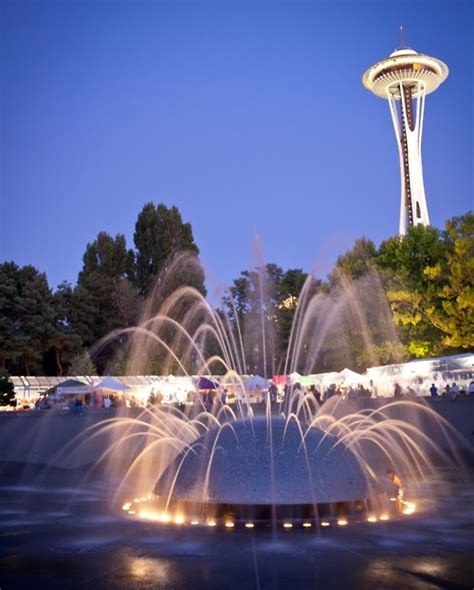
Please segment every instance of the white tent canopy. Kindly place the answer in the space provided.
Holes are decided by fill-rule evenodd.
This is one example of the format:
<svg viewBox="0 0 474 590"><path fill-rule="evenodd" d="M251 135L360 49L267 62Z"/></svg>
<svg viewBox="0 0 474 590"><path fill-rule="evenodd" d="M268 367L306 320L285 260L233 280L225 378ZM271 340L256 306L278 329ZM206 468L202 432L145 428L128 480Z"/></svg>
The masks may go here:
<svg viewBox="0 0 474 590"><path fill-rule="evenodd" d="M474 353L464 353L464 354L424 359L418 359L405 363L396 364L376 367L367 368L367 374L370 378L375 379L379 377L392 376L408 377L421 376L430 376L434 373L439 373L460 370L474 370Z"/></svg>
<svg viewBox="0 0 474 590"><path fill-rule="evenodd" d="M161 393L164 397L164 401L169 403L175 401L183 402L187 399L189 392L195 391L192 377L186 376L177 376L169 375L168 377L164 377L154 382L152 388L155 393Z"/></svg>
<svg viewBox="0 0 474 590"><path fill-rule="evenodd" d="M295 384L299 382L300 382L302 375L297 372L293 372L288 376L291 384Z"/></svg>
<svg viewBox="0 0 474 590"><path fill-rule="evenodd" d="M322 385L326 385L334 382L334 378L339 374L336 372L326 372L328 373L315 374L314 377L316 382L321 384Z"/></svg>
<svg viewBox="0 0 474 590"><path fill-rule="evenodd" d="M104 378L100 381L94 384L94 389L108 390L113 391L124 391L131 388L129 386L122 383L110 376Z"/></svg>
<svg viewBox="0 0 474 590"><path fill-rule="evenodd" d="M344 368L343 370L336 374L333 378L333 383L346 383L348 384L359 383L364 379L362 375L348 368Z"/></svg>

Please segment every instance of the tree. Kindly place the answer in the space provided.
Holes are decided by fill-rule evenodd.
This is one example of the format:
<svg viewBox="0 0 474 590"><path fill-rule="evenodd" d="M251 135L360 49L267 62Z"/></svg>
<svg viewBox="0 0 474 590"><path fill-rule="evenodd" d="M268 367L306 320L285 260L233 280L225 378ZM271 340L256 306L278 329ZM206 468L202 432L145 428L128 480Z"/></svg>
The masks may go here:
<svg viewBox="0 0 474 590"><path fill-rule="evenodd" d="M382 364L400 362L404 356L387 299L385 289L378 275L372 269L354 279L340 273L328 296L324 295L320 303L319 320L313 331L318 342L319 352L314 365L316 372L339 371L346 367L362 373L367 367Z"/></svg>
<svg viewBox="0 0 474 590"><path fill-rule="evenodd" d="M80 335L83 345L89 347L114 329L125 327L136 317L132 317L131 308L139 309L141 304L137 291L133 289L128 280L132 267L132 254L127 250L125 237L119 233L115 238L104 232L100 232L94 242L88 243L83 258L83 266L78 277L78 283L74 293L74 304L71 310L71 325L74 332ZM111 346L103 350L101 356L95 359L100 370L104 368L115 353L115 348Z"/></svg>
<svg viewBox="0 0 474 590"><path fill-rule="evenodd" d="M115 288L114 295L114 303L118 311L121 325L126 327L136 325L141 315L143 302L137 289L130 280L124 279L119 281Z"/></svg>
<svg viewBox="0 0 474 590"><path fill-rule="evenodd" d="M31 266L18 267L14 262L6 262L0 266L0 355L2 366L21 374L27 375L31 372L41 373L44 355L50 347L54 334L54 313L52 303L52 294L49 288L45 274L41 274L38 270Z"/></svg>
<svg viewBox="0 0 474 590"><path fill-rule="evenodd" d="M428 266L424 269L424 274L431 283L431 302L426 311L428 318L437 329L443 333L442 343L449 348L470 349L474 348L474 215L469 212L463 216L453 218L446 223L446 230L443 236L446 251L445 255L436 264Z"/></svg>
<svg viewBox="0 0 474 590"><path fill-rule="evenodd" d="M278 292L278 287L281 283L283 275L283 270L275 264L269 263L264 266L248 271L243 271L230 289L230 296L225 297L224 304L234 327L234 332L237 333L237 322L238 322L243 341L245 354L245 366L243 370L248 373L265 376L276 372L276 367L280 359L278 342L277 305L279 301Z"/></svg>
<svg viewBox="0 0 474 590"><path fill-rule="evenodd" d="M197 257L199 251L194 241L191 225L183 222L181 215L177 207L168 208L163 204L147 203L139 215L135 226L134 241L135 245L133 271L131 278L134 286L145 301L141 309L141 320L148 320L160 313L171 317L179 323L186 324L185 328L192 330L199 317L193 312L196 301L196 290L199 297L206 295L204 271ZM141 333L136 333L130 338L128 355L116 355L114 364L110 366L112 371L118 371L125 363L125 357L130 359L129 366L152 373L178 371L182 370L163 347L152 343L148 337ZM169 324L158 323L146 324L153 331L159 331L160 337L167 341L179 357L185 342L180 342ZM189 370L192 364L191 359L185 363Z"/></svg>
<svg viewBox="0 0 474 590"><path fill-rule="evenodd" d="M14 387L9 374L6 370L0 368L0 406L16 406Z"/></svg>
<svg viewBox="0 0 474 590"><path fill-rule="evenodd" d="M334 268L329 277L329 284L333 287L340 284L341 280L354 280L363 276L368 272L373 269L373 264L377 253L375 245L372 240L364 237L357 239L353 247L345 253L337 258Z"/></svg>
<svg viewBox="0 0 474 590"><path fill-rule="evenodd" d="M302 269L288 269L282 274L280 282L276 284L276 320L278 327L278 349L280 357L279 370L283 371L283 358L286 358L287 351L290 344L290 338L291 332L295 319L298 307L305 307L314 295L320 291L322 287L322 282L311 277L302 271Z"/></svg>
<svg viewBox="0 0 474 590"><path fill-rule="evenodd" d="M73 307L75 303L74 293L72 287L68 282L65 281L59 285L58 289L53 296L54 326L55 330L52 339L52 349L55 365L55 373L60 376L64 375L65 369L70 363L81 347L81 337L75 330L71 320L74 315Z"/></svg>
<svg viewBox="0 0 474 590"><path fill-rule="evenodd" d="M19 268L14 262L5 262L0 267L0 368L5 368L7 364L14 362L18 357L18 350L16 349L15 340L16 329L15 325L16 307L15 303L18 293L18 280Z"/></svg>
<svg viewBox="0 0 474 590"><path fill-rule="evenodd" d="M71 307L69 311L70 315L69 321L75 333L79 334L82 345L89 346L93 344L99 336L96 324L96 319L100 313L100 307L98 301L90 291L81 285L76 285L73 291L73 299ZM110 312L107 309L107 314Z"/></svg>
<svg viewBox="0 0 474 590"><path fill-rule="evenodd" d="M376 259L376 265L383 273L388 285L401 285L410 290L424 290L429 285L429 280L424 273L424 269L435 264L444 256L445 248L441 231L435 228L419 225L410 227L406 236L402 238L397 236L387 240L380 245Z"/></svg>
<svg viewBox="0 0 474 590"><path fill-rule="evenodd" d="M74 356L68 368L68 376L89 376L97 374L97 370L87 350L81 350Z"/></svg>
<svg viewBox="0 0 474 590"><path fill-rule="evenodd" d="M155 280L152 288L147 297L149 305L148 311L153 308L156 312L162 306L165 300L171 297L181 288L188 287L195 290L200 294L205 296L207 292L204 284L205 280L205 276L199 260L194 252L183 251L172 254L162 269L159 275ZM182 309L184 314L187 309L186 302L184 299Z"/></svg>
<svg viewBox="0 0 474 590"><path fill-rule="evenodd" d="M304 297L309 300L321 286L321 282L311 278L300 269L290 269L286 271L276 264L268 263L264 267L242 272L229 289L229 294L223 298L223 309L230 320L230 325L236 335L238 322L243 339L246 359L245 372L271 375L283 370L290 340L290 334L303 287L308 282Z"/></svg>
<svg viewBox="0 0 474 590"><path fill-rule="evenodd" d="M184 223L177 207L168 208L162 203L155 206L151 201L144 206L137 219L134 235L135 252L134 263L134 278L135 284L142 295L148 295L158 277L173 260L177 253L186 251L199 255L199 250L194 241L191 223ZM195 286L205 294L202 276L202 282Z"/></svg>
<svg viewBox="0 0 474 590"><path fill-rule="evenodd" d="M394 326L384 287L374 270L376 262L377 250L373 241L363 237L357 240L352 248L338 257L332 271L328 276L329 288L328 296L321 304L321 315L328 317L315 328L319 335L319 358L315 362L315 369L322 371L340 370L346 367L362 372L369 366L377 365L381 362L396 362L401 360L403 355Z"/></svg>
<svg viewBox="0 0 474 590"><path fill-rule="evenodd" d="M446 244L441 232L434 227L412 226L404 238L391 238L381 244L375 261L382 275L395 321L408 354L416 357L435 356L445 352L442 332L431 320L429 310L434 310L436 292L439 288L433 284L434 275L430 277L426 269L444 265L446 260Z"/></svg>
<svg viewBox="0 0 474 590"><path fill-rule="evenodd" d="M115 285L121 278L126 278L131 269L133 256L131 252L127 250L125 238L123 234L118 234L113 238L105 232L100 232L94 242L87 244L85 252L83 256L83 267L79 275L77 283L87 288L95 285L97 276L108 283L106 286Z"/></svg>

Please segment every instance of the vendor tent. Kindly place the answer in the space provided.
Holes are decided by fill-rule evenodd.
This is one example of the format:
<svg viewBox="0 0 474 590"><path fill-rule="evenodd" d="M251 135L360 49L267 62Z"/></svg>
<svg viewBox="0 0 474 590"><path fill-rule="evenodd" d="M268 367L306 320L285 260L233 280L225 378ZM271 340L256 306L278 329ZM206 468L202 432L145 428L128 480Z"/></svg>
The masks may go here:
<svg viewBox="0 0 474 590"><path fill-rule="evenodd" d="M318 384L322 385L322 386L334 383L334 378L339 374L336 372L326 372L328 373L324 373L313 375L313 376Z"/></svg>
<svg viewBox="0 0 474 590"><path fill-rule="evenodd" d="M367 376L374 380L387 377L405 378L424 377L433 378L433 373L446 373L463 370L470 371L474 371L474 354L470 353L464 353L464 354L441 357L417 359L404 363L367 368Z"/></svg>
<svg viewBox="0 0 474 590"><path fill-rule="evenodd" d="M277 386L286 385L288 382L288 376L286 375L275 375L273 378L273 383Z"/></svg>
<svg viewBox="0 0 474 590"><path fill-rule="evenodd" d="M67 395L81 395L91 393L94 389L83 382L73 379L69 379L65 381L49 390L48 394L55 398L61 398Z"/></svg>
<svg viewBox="0 0 474 590"><path fill-rule="evenodd" d="M110 377L106 377L94 385L94 390L100 390L115 391L119 392L124 391L130 389L130 387L109 376Z"/></svg>
<svg viewBox="0 0 474 590"><path fill-rule="evenodd" d="M315 385L317 381L315 375L310 375L306 376L301 376L299 381L302 386L306 386L307 387L313 385Z"/></svg>
<svg viewBox="0 0 474 590"><path fill-rule="evenodd" d="M302 377L298 372L294 372L289 375L289 380L291 384L301 383L301 377Z"/></svg>
<svg viewBox="0 0 474 590"><path fill-rule="evenodd" d="M402 367L404 373L408 373L422 375L429 375L433 372L440 372L461 370L465 369L469 370L474 368L474 354L470 353L464 353L464 354L424 359L415 359L400 366Z"/></svg>
<svg viewBox="0 0 474 590"><path fill-rule="evenodd" d="M345 383L349 384L356 383L360 383L364 379L361 374L347 368L345 368L334 376L333 381L335 383Z"/></svg>
<svg viewBox="0 0 474 590"><path fill-rule="evenodd" d="M176 376L170 375L155 381L152 386L151 391L158 395L162 394L164 403L181 402L185 402L188 398L189 394L194 391L193 379L189 376Z"/></svg>
<svg viewBox="0 0 474 590"><path fill-rule="evenodd" d="M195 385L197 389L202 390L208 390L217 389L219 386L218 382L212 379L213 378L207 378L202 376L197 379L197 380Z"/></svg>
<svg viewBox="0 0 474 590"><path fill-rule="evenodd" d="M247 390L262 389L268 389L269 385L268 381L262 377L258 375L256 375L251 377L245 382L245 386Z"/></svg>

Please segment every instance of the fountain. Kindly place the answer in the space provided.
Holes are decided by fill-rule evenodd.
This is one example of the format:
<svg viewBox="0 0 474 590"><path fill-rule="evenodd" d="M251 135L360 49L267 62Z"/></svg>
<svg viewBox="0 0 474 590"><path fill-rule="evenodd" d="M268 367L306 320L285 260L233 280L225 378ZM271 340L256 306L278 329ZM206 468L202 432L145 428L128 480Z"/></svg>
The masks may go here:
<svg viewBox="0 0 474 590"><path fill-rule="evenodd" d="M452 441L458 435L435 411L415 401L375 402L362 407L335 397L321 405L313 392L295 387L281 403L269 398L258 408L250 403L243 375L248 364L245 332L236 313L231 317L213 309L203 296L191 287L180 287L165 298L167 280L184 265L198 264L195 259L180 255L159 281L138 327L114 331L95 346L93 353L117 338L129 337L129 372L142 375L148 361L159 353L166 372L207 375L217 368L221 371L220 384L236 395L233 405L217 395L211 405L198 395L180 407L152 405L141 410L136 417L116 417L94 424L78 437L89 441L107 436L107 446L97 463L106 465L112 481L120 481L115 497L129 516L166 523L251 528L255 526L317 528L359 521L373 522L414 513L415 504L399 497L385 476L388 467L410 479L411 487L420 487L427 476L432 476L439 464L452 464L457 461ZM377 276L371 273L358 284L346 285L337 300L314 292L310 276L301 293L284 363L285 373L302 367L309 373L325 339L343 329L340 318L349 317L370 356L374 349L368 325L367 307L359 295L369 293L371 321L379 320L378 332L394 339L396 334ZM264 371L268 365L266 355L271 354L271 323L265 315L265 304L261 300L256 311L260 316ZM265 291L259 273L259 295Z"/></svg>

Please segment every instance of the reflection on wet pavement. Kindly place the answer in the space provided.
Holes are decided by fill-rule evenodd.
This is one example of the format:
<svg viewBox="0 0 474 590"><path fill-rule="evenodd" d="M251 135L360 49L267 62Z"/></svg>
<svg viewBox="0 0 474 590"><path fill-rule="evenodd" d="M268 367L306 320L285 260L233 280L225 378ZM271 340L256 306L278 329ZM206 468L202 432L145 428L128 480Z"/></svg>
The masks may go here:
<svg viewBox="0 0 474 590"><path fill-rule="evenodd" d="M327 587L332 588L404 588L423 589L434 588L472 588L473 504L472 484L466 481L442 486L440 482L431 482L430 489L437 489L437 498L417 497L420 513L403 519L320 529L293 529L276 533L252 529L220 530L213 528L170 526L125 518L110 509L105 501L106 491L96 487L59 486L53 479L50 488L30 486L16 486L6 480L0 488L2 503L0 510L0 588L92 588L195 590L230 588L287 589Z"/></svg>

